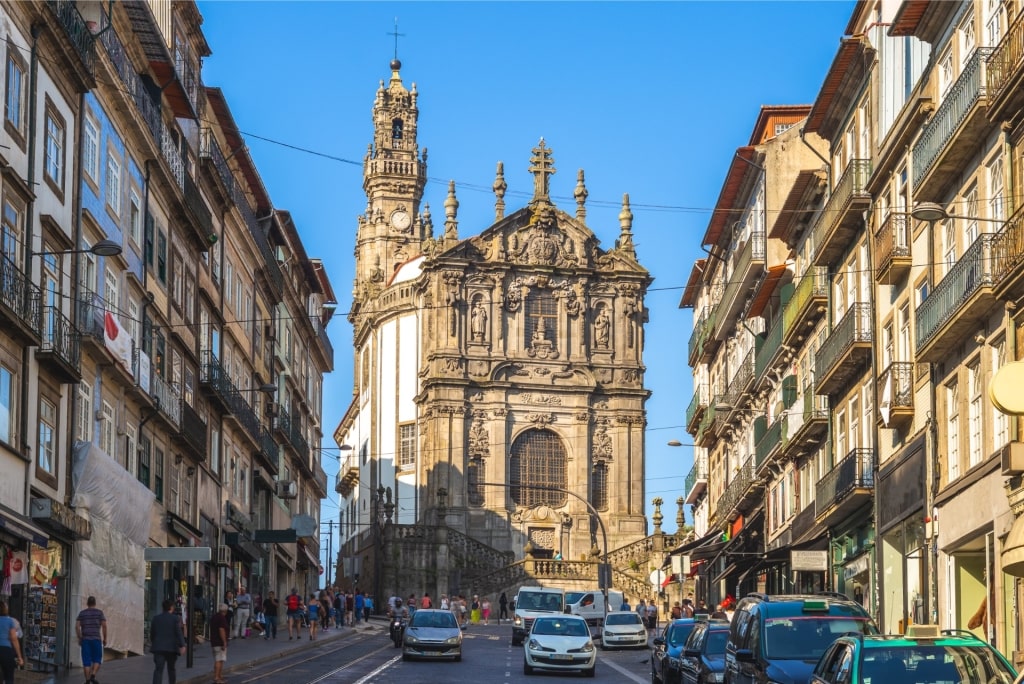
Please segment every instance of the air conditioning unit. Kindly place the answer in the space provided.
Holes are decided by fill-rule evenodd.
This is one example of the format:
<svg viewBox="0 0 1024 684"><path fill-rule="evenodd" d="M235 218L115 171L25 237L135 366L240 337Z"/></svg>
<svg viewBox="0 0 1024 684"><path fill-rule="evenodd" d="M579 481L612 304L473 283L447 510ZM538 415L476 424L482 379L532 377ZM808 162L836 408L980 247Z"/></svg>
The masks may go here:
<svg viewBox="0 0 1024 684"><path fill-rule="evenodd" d="M275 495L280 498L285 499L293 499L297 497L297 486L295 481L277 481L275 484Z"/></svg>
<svg viewBox="0 0 1024 684"><path fill-rule="evenodd" d="M216 547L216 564L222 566L231 566L231 551L230 547L223 545Z"/></svg>
<svg viewBox="0 0 1024 684"><path fill-rule="evenodd" d="M1024 442L1018 441L1012 441L1002 447L1000 451L1001 470L1003 476L1014 476L1024 473Z"/></svg>

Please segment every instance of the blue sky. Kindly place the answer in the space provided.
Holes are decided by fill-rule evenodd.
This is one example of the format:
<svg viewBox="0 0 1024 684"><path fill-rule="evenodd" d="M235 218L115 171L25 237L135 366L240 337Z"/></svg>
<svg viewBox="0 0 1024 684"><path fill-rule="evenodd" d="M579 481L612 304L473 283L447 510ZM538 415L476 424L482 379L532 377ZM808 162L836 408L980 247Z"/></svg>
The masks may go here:
<svg viewBox="0 0 1024 684"><path fill-rule="evenodd" d="M325 382L325 448L335 447L331 436L352 394L351 330L344 315L350 305L356 217L365 207L360 161L372 136L371 108L378 82L389 77L395 17L399 22L398 52L405 84L416 83L419 91L419 145L429 148L429 178L425 197L438 224L449 178L458 184L460 235L479 234L494 217L491 188L497 161L505 162L508 214L527 202L532 186L527 169L531 150L543 136L554 153L557 171L551 184L556 203L571 213L577 169L584 168L589 195L587 222L607 249L615 242L622 193L630 193L638 258L655 278L645 303L650 311L645 352L648 410L646 498L664 497L665 531L675 530L675 502L692 463L692 447L668 448L671 439L692 443L683 425L693 386L685 354L693 318L677 306L734 150L747 142L761 104L813 103L854 6L849 2L408 2L198 2L213 55L204 64L204 83L222 88L276 207L290 210L310 256L323 258L340 302L330 330L337 367ZM322 460L333 488L337 451L328 450ZM323 509L324 521L337 515L333 490ZM322 153L331 159L259 139L255 136Z"/></svg>

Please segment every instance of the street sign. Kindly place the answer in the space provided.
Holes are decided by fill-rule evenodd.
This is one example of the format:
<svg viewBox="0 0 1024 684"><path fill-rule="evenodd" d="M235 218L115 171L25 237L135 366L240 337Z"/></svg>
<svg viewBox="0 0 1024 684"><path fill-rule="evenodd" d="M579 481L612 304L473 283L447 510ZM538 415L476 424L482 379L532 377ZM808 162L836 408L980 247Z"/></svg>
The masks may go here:
<svg viewBox="0 0 1024 684"><path fill-rule="evenodd" d="M147 547L144 551L144 560L148 562L183 562L192 561L207 562L211 560L211 547Z"/></svg>
<svg viewBox="0 0 1024 684"><path fill-rule="evenodd" d="M671 555L672 570L673 574L677 575L678 581L683 582L683 575L688 575L691 571L691 560L689 555Z"/></svg>
<svg viewBox="0 0 1024 684"><path fill-rule="evenodd" d="M794 550L790 552L791 554L791 569L797 571L826 571L828 568L828 558L827 551L823 550L819 551L808 551Z"/></svg>
<svg viewBox="0 0 1024 684"><path fill-rule="evenodd" d="M297 514L292 517L291 528L296 531L298 537L315 538L317 535L317 521L311 516L303 514Z"/></svg>
<svg viewBox="0 0 1024 684"><path fill-rule="evenodd" d="M255 530L253 534L253 541L257 543L278 543L282 544L293 543L297 542L297 535L296 530L292 529L275 530L269 529L264 530Z"/></svg>

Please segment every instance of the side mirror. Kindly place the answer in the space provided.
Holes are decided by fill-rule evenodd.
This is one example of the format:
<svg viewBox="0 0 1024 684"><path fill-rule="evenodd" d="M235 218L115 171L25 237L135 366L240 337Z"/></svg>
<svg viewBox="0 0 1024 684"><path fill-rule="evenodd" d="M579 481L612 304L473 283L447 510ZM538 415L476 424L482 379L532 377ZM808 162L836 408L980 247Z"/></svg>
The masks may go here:
<svg viewBox="0 0 1024 684"><path fill-rule="evenodd" d="M571 607L567 606L564 609L564 614L571 614Z"/></svg>
<svg viewBox="0 0 1024 684"><path fill-rule="evenodd" d="M754 662L755 659L752 650L748 649L738 649L735 653L735 657L737 661L742 662Z"/></svg>
<svg viewBox="0 0 1024 684"><path fill-rule="evenodd" d="M657 637L653 639L652 644L657 647L662 646L664 646L666 642L664 638L660 637Z"/></svg>

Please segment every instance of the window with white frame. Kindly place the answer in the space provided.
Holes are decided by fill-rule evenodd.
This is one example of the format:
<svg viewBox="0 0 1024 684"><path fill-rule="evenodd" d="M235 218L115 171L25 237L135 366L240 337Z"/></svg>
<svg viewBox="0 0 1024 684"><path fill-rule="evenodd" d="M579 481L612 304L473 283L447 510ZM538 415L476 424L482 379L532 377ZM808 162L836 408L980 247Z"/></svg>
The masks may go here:
<svg viewBox="0 0 1024 684"><path fill-rule="evenodd" d="M127 316L126 327L129 334L133 341L134 348L138 349L140 345L140 306L137 300L130 295L127 299Z"/></svg>
<svg viewBox="0 0 1024 684"><path fill-rule="evenodd" d="M1002 0L984 0L984 13L986 45L992 47L999 45L1003 34L1003 5Z"/></svg>
<svg viewBox="0 0 1024 684"><path fill-rule="evenodd" d="M20 267L21 246L23 242L25 210L22 204L9 195L4 195L2 203L2 216L0 216L0 252L11 262Z"/></svg>
<svg viewBox="0 0 1024 684"><path fill-rule="evenodd" d="M165 505L167 509L175 514L180 516L180 486L182 478L182 464L175 462L168 467L167 491L167 495L165 499Z"/></svg>
<svg viewBox="0 0 1024 684"><path fill-rule="evenodd" d="M963 228L965 237L965 248L970 245L978 238L980 231L978 221L973 217L978 217L978 190L976 185L973 185L964 195L963 201L964 205L964 216L969 218L964 219L965 223Z"/></svg>
<svg viewBox="0 0 1024 684"><path fill-rule="evenodd" d="M142 247L142 219L141 202L138 193L133 186L129 191L129 223L128 230L131 241L138 247Z"/></svg>
<svg viewBox="0 0 1024 684"><path fill-rule="evenodd" d="M908 302L904 302L899 309L899 331L896 360L907 362L912 361L911 324L910 306Z"/></svg>
<svg viewBox="0 0 1024 684"><path fill-rule="evenodd" d="M90 113L83 117L83 170L94 183L99 183L99 153L100 137L98 125Z"/></svg>
<svg viewBox="0 0 1024 684"><path fill-rule="evenodd" d="M105 270L104 293L104 298L110 311L119 314L119 284L117 275L112 269L108 268Z"/></svg>
<svg viewBox="0 0 1024 684"><path fill-rule="evenodd" d="M411 468L415 466L416 454L416 440L415 423L404 424L399 426L400 451L399 466L402 468Z"/></svg>
<svg viewBox="0 0 1024 684"><path fill-rule="evenodd" d="M121 210L121 161L112 151L108 151L107 158L107 167L106 190L105 197L107 205L114 215L120 216Z"/></svg>
<svg viewBox="0 0 1024 684"><path fill-rule="evenodd" d="M955 265L957 261L957 243L955 221L948 219L942 223L944 263L945 270L943 274L948 273Z"/></svg>
<svg viewBox="0 0 1024 684"><path fill-rule="evenodd" d="M126 470L134 477L137 472L137 429L133 423L129 422L126 424L125 433L126 440L125 447L125 464Z"/></svg>
<svg viewBox="0 0 1024 684"><path fill-rule="evenodd" d="M981 462L983 449L982 414L982 386L980 360L968 366L968 373L970 397L969 410L969 467L973 467Z"/></svg>
<svg viewBox="0 0 1024 684"><path fill-rule="evenodd" d="M39 471L53 477L57 475L56 453L57 447L57 409L55 404L44 396L40 399L39 414L39 437L37 467Z"/></svg>
<svg viewBox="0 0 1024 684"><path fill-rule="evenodd" d="M43 166L45 178L51 183L56 191L62 193L63 189L65 154L65 124L63 119L48 101L45 118L44 162Z"/></svg>
<svg viewBox="0 0 1024 684"><path fill-rule="evenodd" d="M946 385L945 392L946 396L947 424L947 468L948 480L952 481L959 477L960 467L960 455L959 451L960 435L958 383L955 379Z"/></svg>
<svg viewBox="0 0 1024 684"><path fill-rule="evenodd" d="M953 54L952 47L948 47L940 57L938 63L938 80L940 99L945 99L949 89L952 86L955 79Z"/></svg>
<svg viewBox="0 0 1024 684"><path fill-rule="evenodd" d="M974 22L974 13L970 12L963 20L958 28L959 55L961 66L965 64L971 57L976 46L976 34Z"/></svg>
<svg viewBox="0 0 1024 684"><path fill-rule="evenodd" d="M1009 440L1009 425L1008 416L997 409L992 404L993 412L993 422L994 448L997 449L1007 444ZM1006 347L1005 340L999 339L990 346L991 362L991 371L993 376L1006 363Z"/></svg>
<svg viewBox="0 0 1024 684"><path fill-rule="evenodd" d="M76 401L77 407L76 439L79 441L92 442L92 428L94 419L92 411L92 389L90 384L84 379L78 383L78 389Z"/></svg>
<svg viewBox="0 0 1024 684"><path fill-rule="evenodd" d="M988 189L990 210L989 217L994 220L1002 220L1005 216L1004 177L1003 155L999 154L987 166L987 171Z"/></svg>
<svg viewBox="0 0 1024 684"><path fill-rule="evenodd" d="M12 445L14 441L15 433L16 401L15 374L5 366L0 365L0 441Z"/></svg>
<svg viewBox="0 0 1024 684"><path fill-rule="evenodd" d="M862 399L862 425L861 446L865 448L869 448L873 440L873 423L874 417L873 394L872 390L873 384L873 380L868 380L863 384L861 393Z"/></svg>
<svg viewBox="0 0 1024 684"><path fill-rule="evenodd" d="M8 42L7 50L5 108L5 121L10 129L24 137L26 121L26 106L27 98L25 93L26 73L25 65L18 53L18 49Z"/></svg>
<svg viewBox="0 0 1024 684"><path fill-rule="evenodd" d="M835 455L835 460L837 461L845 456L847 452L847 417L846 410L842 409L836 414Z"/></svg>
<svg viewBox="0 0 1024 684"><path fill-rule="evenodd" d="M234 268L232 262L226 259L224 267L225 277L224 281L225 283L223 295L224 297L225 308L234 312L233 294L234 274Z"/></svg>
<svg viewBox="0 0 1024 684"><path fill-rule="evenodd" d="M851 450L864 446L861 442L861 404L859 396L854 396L850 403L850 446ZM846 455L844 451L836 455L841 458Z"/></svg>
<svg viewBox="0 0 1024 684"><path fill-rule="evenodd" d="M99 426L100 434L100 448L111 457L121 463L121 460L116 452L115 423L115 411L113 406L106 401L102 401L101 418Z"/></svg>

